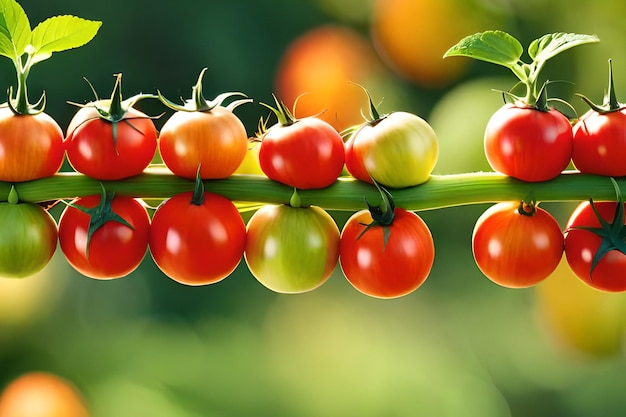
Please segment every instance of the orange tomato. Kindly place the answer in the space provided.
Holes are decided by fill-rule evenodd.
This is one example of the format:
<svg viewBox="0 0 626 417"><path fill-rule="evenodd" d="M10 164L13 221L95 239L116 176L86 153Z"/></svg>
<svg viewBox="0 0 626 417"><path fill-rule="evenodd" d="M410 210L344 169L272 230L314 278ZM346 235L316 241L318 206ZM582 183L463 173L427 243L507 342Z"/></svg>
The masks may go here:
<svg viewBox="0 0 626 417"><path fill-rule="evenodd" d="M68 381L56 375L44 372L29 372L11 381L0 395L0 417L88 417L89 413L81 395L75 387Z"/></svg>
<svg viewBox="0 0 626 417"><path fill-rule="evenodd" d="M277 95L289 109L300 95L296 107L296 117L301 117L317 115L321 119L329 123L338 131L362 123L361 109L368 109L368 100L362 89L349 83L367 84L376 77L380 64L372 47L366 39L352 30L344 27L328 25L312 29L294 40L288 47L280 60L276 76L276 85Z"/></svg>

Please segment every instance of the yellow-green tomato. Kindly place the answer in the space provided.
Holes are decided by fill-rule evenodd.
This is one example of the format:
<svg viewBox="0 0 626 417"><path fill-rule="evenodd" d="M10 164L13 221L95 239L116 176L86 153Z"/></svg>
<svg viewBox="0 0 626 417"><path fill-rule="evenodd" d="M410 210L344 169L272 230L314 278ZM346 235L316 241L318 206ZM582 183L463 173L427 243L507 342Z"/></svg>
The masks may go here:
<svg viewBox="0 0 626 417"><path fill-rule="evenodd" d="M414 114L405 112L394 112L364 124L350 136L345 146L346 156L346 167L352 176L362 181L372 183L372 178L378 183L385 186L395 188L402 188L421 184L427 181L437 162L439 148L436 133L425 120Z"/></svg>
<svg viewBox="0 0 626 417"><path fill-rule="evenodd" d="M55 221L49 213L40 206L32 203L17 203L1 202L0 207L0 277L19 278L33 275L43 269L51 259L57 247L57 229Z"/></svg>
<svg viewBox="0 0 626 417"><path fill-rule="evenodd" d="M298 208L287 205L266 205L257 211L250 219L247 226L247 240L245 254L245 260L252 275L262 284L270 290L281 293L301 293L310 291L319 287L330 277L338 261L340 231L335 222L327 212L316 206Z"/></svg>

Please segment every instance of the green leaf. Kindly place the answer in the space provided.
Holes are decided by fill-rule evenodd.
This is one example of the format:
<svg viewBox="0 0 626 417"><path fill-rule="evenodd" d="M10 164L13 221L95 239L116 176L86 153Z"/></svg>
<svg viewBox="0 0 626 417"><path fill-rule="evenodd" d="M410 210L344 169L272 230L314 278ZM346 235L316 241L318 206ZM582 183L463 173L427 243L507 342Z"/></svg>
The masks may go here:
<svg viewBox="0 0 626 417"><path fill-rule="evenodd" d="M52 53L80 47L93 39L103 22L83 19L75 16L64 15L49 18L40 23L33 29L32 34L31 49L28 54L33 55L33 63L41 61L50 57Z"/></svg>
<svg viewBox="0 0 626 417"><path fill-rule="evenodd" d="M31 40L31 28L30 23L26 14L22 7L14 0L0 0L0 55L5 56L16 62L24 52Z"/></svg>
<svg viewBox="0 0 626 417"><path fill-rule="evenodd" d="M570 33L560 33L547 34L531 42L528 49L529 56L535 61L545 61L566 50L578 45L589 43L599 42L599 38L595 35L590 35Z"/></svg>
<svg viewBox="0 0 626 417"><path fill-rule="evenodd" d="M444 58L452 56L464 56L504 66L508 68L512 68L518 64L523 53L523 47L517 39L505 32L501 31L487 31L465 37L444 54Z"/></svg>

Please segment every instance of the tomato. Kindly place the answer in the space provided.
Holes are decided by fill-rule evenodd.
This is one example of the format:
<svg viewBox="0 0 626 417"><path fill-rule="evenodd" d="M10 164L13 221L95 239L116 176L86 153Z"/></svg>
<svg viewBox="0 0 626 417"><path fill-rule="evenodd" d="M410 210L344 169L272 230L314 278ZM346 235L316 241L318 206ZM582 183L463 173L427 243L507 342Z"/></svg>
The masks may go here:
<svg viewBox="0 0 626 417"><path fill-rule="evenodd" d="M515 178L529 182L537 182L550 180L559 175L568 165L572 156L573 136L572 128L567 117L552 108L545 112L532 107L517 106L508 102L494 113L487 123L484 138L485 154L490 165L494 170Z"/></svg>
<svg viewBox="0 0 626 417"><path fill-rule="evenodd" d="M621 156L626 154L626 109L603 114L593 110L589 110L574 124L573 152L572 159L575 166L581 173L617 177L626 176L626 160Z"/></svg>
<svg viewBox="0 0 626 417"><path fill-rule="evenodd" d="M99 279L109 279L118 278L128 275L138 267L147 252L150 219L145 207L136 199L124 196L106 197L104 202L99 194L75 199L72 205L94 210L92 215L78 208L69 206L64 209L59 221L59 241L61 249L70 265L84 276ZM95 231L90 231L96 221L101 223ZM107 220L108 216L117 216Z"/></svg>
<svg viewBox="0 0 626 417"><path fill-rule="evenodd" d="M1 107L0 112L0 181L13 182L20 182L53 176L58 172L63 162L64 155L63 132L55 120L46 113L15 115L9 107Z"/></svg>
<svg viewBox="0 0 626 417"><path fill-rule="evenodd" d="M340 135L329 123L314 117L306 117L299 119L278 123L267 130L263 136L259 153L260 167L268 178L298 189L318 189L327 187L334 183L341 174L345 161L344 144Z"/></svg>
<svg viewBox="0 0 626 417"><path fill-rule="evenodd" d="M389 226L375 225L365 230L373 220L371 213L367 210L362 210L352 215L345 224L341 234L339 262L344 275L354 288L367 295L379 298L394 298L404 296L419 288L427 278L434 262L434 244L431 233L426 224L416 213L395 207L393 221ZM388 237L385 244L385 228L387 228Z"/></svg>
<svg viewBox="0 0 626 417"><path fill-rule="evenodd" d="M112 122L98 116L94 108L85 107L77 112L70 123L76 127L68 131L66 139L67 155L71 166L78 172L95 179L104 180L116 180L130 177L141 174L150 163L155 153L157 145L157 132L153 121L145 114L133 108L128 109L123 119L117 122Z"/></svg>
<svg viewBox="0 0 626 417"><path fill-rule="evenodd" d="M351 135L345 145L346 159L346 168L352 176L362 181L372 183L372 178L378 183L387 187L400 188L418 185L427 181L438 159L438 144L436 134L430 125L424 120L418 116L407 112L394 112L365 123Z"/></svg>
<svg viewBox="0 0 626 417"><path fill-rule="evenodd" d="M240 214L232 202L223 196L203 191L196 198L193 192L186 192L171 197L159 206L153 216L149 239L150 252L157 266L170 278L180 283L193 286L215 283L227 277L239 265L245 246L246 236L245 225Z"/></svg>
<svg viewBox="0 0 626 417"><path fill-rule="evenodd" d="M565 251L568 264L574 273L587 284L597 289L610 292L617 292L626 291L626 255L614 246L603 249L610 249L605 252L602 248L607 242L599 234L580 228L601 228L601 224L594 212L590 202L581 202L571 215L567 224L565 236ZM609 222L614 218L614 214L619 203L611 202L593 202L598 213L604 221ZM617 225L626 224L623 217L617 220ZM616 241L623 241L623 237L617 237Z"/></svg>
<svg viewBox="0 0 626 417"><path fill-rule="evenodd" d="M609 61L609 84L603 105L597 105L582 95L584 100L591 108L584 115L577 120L573 127L573 151L572 160L575 166L581 173L617 177L626 176L626 161L620 156L626 154L626 109L623 104L619 103L615 93L611 61Z"/></svg>
<svg viewBox="0 0 626 417"><path fill-rule="evenodd" d="M53 256L57 246L57 226L51 215L39 205L28 203L21 203L1 202L0 207L0 276L16 278L26 277L35 274L44 268Z"/></svg>
<svg viewBox="0 0 626 417"><path fill-rule="evenodd" d="M73 383L55 374L37 371L32 371L21 375L9 382L0 395L0 417L86 417L90 415L85 399L82 394Z"/></svg>
<svg viewBox="0 0 626 417"><path fill-rule="evenodd" d="M321 208L314 206L304 208L285 205L266 205L253 214L247 225L247 240L245 254L246 263L253 276L263 285L273 291L281 293L301 293L313 290L325 283L332 273L337 263L339 246L339 229L330 215Z"/></svg>
<svg viewBox="0 0 626 417"><path fill-rule="evenodd" d="M538 206L530 207L518 202L503 202L492 206L483 213L476 222L472 237L472 246L475 262L483 274L496 284L510 288L523 288L533 286L548 277L558 265L563 253L564 244L562 231L558 223L550 213Z"/></svg>

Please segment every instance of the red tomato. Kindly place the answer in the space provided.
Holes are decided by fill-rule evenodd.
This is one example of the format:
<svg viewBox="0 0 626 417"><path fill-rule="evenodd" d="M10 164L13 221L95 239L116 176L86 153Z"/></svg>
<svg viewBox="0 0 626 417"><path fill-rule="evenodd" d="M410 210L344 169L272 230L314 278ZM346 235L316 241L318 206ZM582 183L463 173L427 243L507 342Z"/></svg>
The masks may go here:
<svg viewBox="0 0 626 417"><path fill-rule="evenodd" d="M602 114L594 110L589 110L574 124L573 152L572 159L575 166L581 173L617 177L626 176L626 159L622 157L626 152L626 110L613 111L608 113Z"/></svg>
<svg viewBox="0 0 626 417"><path fill-rule="evenodd" d="M146 253L148 245L148 236L150 221L149 216L144 206L137 200L131 197L115 196L111 202L111 211L130 224L132 228L118 221L108 221L94 232L88 242L88 236L91 219L90 215L79 209L69 206L64 210L60 218L58 229L60 247L71 266L85 276L98 279L109 279L122 277L128 275L138 267ZM99 207L101 200L100 194L81 198L74 201L74 205L89 208Z"/></svg>
<svg viewBox="0 0 626 417"><path fill-rule="evenodd" d="M475 262L484 275L495 283L508 288L523 288L532 286L548 277L558 265L563 253L563 236L560 226L551 214L536 206L534 214L520 214L520 202L504 202L492 206L481 215L475 226L472 237L472 246Z"/></svg>
<svg viewBox="0 0 626 417"><path fill-rule="evenodd" d="M393 222L388 226L373 226L364 232L366 225L372 223L372 216L368 210L361 210L350 217L341 232L339 259L341 268L348 281L358 290L367 295L379 298L393 298L407 295L421 286L430 273L434 260L434 244L431 233L423 220L416 213L395 207ZM384 227L388 227L389 236L385 246Z"/></svg>
<svg viewBox="0 0 626 417"><path fill-rule="evenodd" d="M172 197L160 205L153 216L149 240L150 251L155 262L164 273L177 282L188 285L204 285L217 282L228 276L238 265L243 255L246 241L246 228L240 214L232 202L225 197L205 191L203 201L197 203L193 202L193 192L186 192Z"/></svg>
<svg viewBox="0 0 626 417"><path fill-rule="evenodd" d="M577 228L584 227L601 228L600 223L589 202L583 202L577 207L568 220L565 237L565 252L568 263L573 272L581 279L589 285L600 290L612 292L626 291L626 254L616 249L610 250L602 256L592 270L592 265L603 240L599 235L591 231ZM607 222L612 221L618 203L612 202L594 202L595 207L601 217ZM622 217L621 222L626 224Z"/></svg>
<svg viewBox="0 0 626 417"><path fill-rule="evenodd" d="M488 123L485 131L484 142L486 156L489 163L494 170L523 181L534 182L546 181L555 178L568 166L572 155L573 132L569 121L564 115L553 109L546 111L541 111L534 108L517 106L512 104L506 104L493 114Z"/></svg>
<svg viewBox="0 0 626 417"><path fill-rule="evenodd" d="M177 111L162 127L159 137L159 148L164 163L175 175L195 180L198 168L200 165L200 178L205 179L217 179L226 178L235 172L244 159L248 148L248 137L245 127L239 118L230 109L217 105L210 110L202 111Z"/></svg>
<svg viewBox="0 0 626 417"><path fill-rule="evenodd" d="M343 169L345 160L344 143L339 133L329 123L314 117L306 117L287 124L277 124L272 127L263 135L259 155L260 167L268 178L299 189L318 189L328 187L337 180Z"/></svg>
<svg viewBox="0 0 626 417"><path fill-rule="evenodd" d="M133 108L129 109L122 120L118 122L113 122L100 118L94 107L83 107L76 113L69 126L66 139L67 156L70 163L75 170L89 177L101 180L116 180L130 177L141 174L150 163L155 153L157 145L157 132L153 121L143 113Z"/></svg>
<svg viewBox="0 0 626 417"><path fill-rule="evenodd" d="M15 115L9 107L0 108L0 181L13 182L22 182L52 176L58 172L62 164L64 156L63 133L57 122L45 113L41 113L33 115Z"/></svg>

